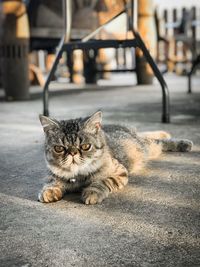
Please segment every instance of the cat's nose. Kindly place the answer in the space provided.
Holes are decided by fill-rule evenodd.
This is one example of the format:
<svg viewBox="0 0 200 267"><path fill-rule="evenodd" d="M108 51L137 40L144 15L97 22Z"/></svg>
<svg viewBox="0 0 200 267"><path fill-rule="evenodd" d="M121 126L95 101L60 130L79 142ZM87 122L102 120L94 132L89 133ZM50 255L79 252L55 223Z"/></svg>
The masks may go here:
<svg viewBox="0 0 200 267"><path fill-rule="evenodd" d="M72 156L76 155L78 152L78 150L76 148L72 147L69 152Z"/></svg>
<svg viewBox="0 0 200 267"><path fill-rule="evenodd" d="M69 153L73 156L77 154L77 151L72 151Z"/></svg>

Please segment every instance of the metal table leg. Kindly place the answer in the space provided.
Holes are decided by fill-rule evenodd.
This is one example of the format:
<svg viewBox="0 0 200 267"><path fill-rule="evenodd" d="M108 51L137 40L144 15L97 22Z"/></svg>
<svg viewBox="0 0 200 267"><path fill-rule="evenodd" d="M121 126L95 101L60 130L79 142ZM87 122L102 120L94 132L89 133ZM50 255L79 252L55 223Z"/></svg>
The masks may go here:
<svg viewBox="0 0 200 267"><path fill-rule="evenodd" d="M134 47L136 46L140 48L143 52L145 56L160 84L162 89L162 104L163 108L162 117L162 122L166 123L170 122L169 103L169 94L167 85L162 75L150 54L138 32L136 32L131 21L132 21L132 13L134 5L132 0L132 2L131 11L129 23L130 24L130 28L134 34L136 43ZM62 56L63 48L64 50L64 45L69 41L71 25L71 0L63 0L64 6L65 29L65 33L61 41L60 42L56 57L51 70L46 81L44 88L43 95L44 115L48 116L49 114L49 110L48 106L49 102L49 92L48 87L53 75L54 74L60 58ZM118 14L108 22L101 26L93 32L84 38L82 40L82 44L86 42L90 39L102 28L111 21L112 21L121 14L125 11L125 10ZM73 45L69 44L69 47L73 48Z"/></svg>
<svg viewBox="0 0 200 267"><path fill-rule="evenodd" d="M191 83L192 75L195 71L198 66L199 64L200 66L200 54L194 62L193 62L191 70L188 75L188 94L192 93Z"/></svg>
<svg viewBox="0 0 200 267"><path fill-rule="evenodd" d="M59 45L54 62L50 71L50 73L49 73L43 89L43 106L44 108L43 113L45 116L49 116L49 107L48 109L49 103L49 85L56 70L56 68L62 55L63 50L64 38L62 38Z"/></svg>
<svg viewBox="0 0 200 267"><path fill-rule="evenodd" d="M55 59L52 67L45 83L43 90L43 106L44 108L43 113L45 116L49 116L49 88L48 88L55 71L63 52L63 47L64 43L70 42L68 41L70 40L71 28L72 15L71 13L72 9L72 5L71 0L63 0L63 7L64 27L64 34L59 44Z"/></svg>
<svg viewBox="0 0 200 267"><path fill-rule="evenodd" d="M153 59L150 54L143 41L138 32L135 31L133 27L132 30L132 31L134 35L137 42L137 46L142 50L145 57L147 61L151 67L153 71L161 86L162 90L162 122L165 123L169 123L170 121L170 112L169 101L169 93L167 85L161 73Z"/></svg>

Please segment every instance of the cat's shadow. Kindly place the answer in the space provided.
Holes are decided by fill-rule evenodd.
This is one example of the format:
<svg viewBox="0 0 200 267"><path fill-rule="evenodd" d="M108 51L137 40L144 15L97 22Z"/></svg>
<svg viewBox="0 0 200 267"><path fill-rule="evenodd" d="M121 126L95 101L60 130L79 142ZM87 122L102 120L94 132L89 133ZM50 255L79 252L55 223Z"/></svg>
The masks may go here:
<svg viewBox="0 0 200 267"><path fill-rule="evenodd" d="M79 204L83 204L83 202L81 200L81 193L66 193L62 200L73 203Z"/></svg>

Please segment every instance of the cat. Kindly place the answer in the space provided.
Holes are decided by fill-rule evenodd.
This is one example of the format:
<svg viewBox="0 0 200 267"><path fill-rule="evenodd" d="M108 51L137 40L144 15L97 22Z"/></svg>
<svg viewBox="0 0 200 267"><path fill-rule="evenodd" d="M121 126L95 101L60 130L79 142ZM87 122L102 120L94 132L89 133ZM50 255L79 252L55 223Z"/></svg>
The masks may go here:
<svg viewBox="0 0 200 267"><path fill-rule="evenodd" d="M128 176L133 175L142 169L148 160L156 158L164 151L175 151L186 152L191 150L193 145L191 141L186 139L172 139L169 133L162 131L136 133L136 131L128 127L117 125L108 125L102 126L102 113L99 111L88 117L69 120L63 120L59 121L45 116L40 115L40 119L45 135L45 152L47 165L50 171L50 179L44 186L38 196L40 202L48 203L61 200L66 192L72 192L81 191L81 197L84 204L95 204L100 203L112 193L122 189L128 182Z"/></svg>

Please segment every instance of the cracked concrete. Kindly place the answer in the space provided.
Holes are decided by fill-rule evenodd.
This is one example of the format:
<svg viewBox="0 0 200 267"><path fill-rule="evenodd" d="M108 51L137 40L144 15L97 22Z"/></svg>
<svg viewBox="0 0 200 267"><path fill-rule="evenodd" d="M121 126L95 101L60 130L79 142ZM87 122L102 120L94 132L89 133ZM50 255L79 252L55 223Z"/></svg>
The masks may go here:
<svg viewBox="0 0 200 267"><path fill-rule="evenodd" d="M1 114L0 121L0 209L0 267L23 266L66 266L116 266L151 267L200 266L200 219L199 215L200 183L200 78L195 76L193 84L194 92L191 96L186 94L187 78L167 75L166 79L169 85L171 96L171 108L172 120L171 124L160 124L161 98L160 88L156 82L153 86L131 86L125 87L115 86L111 88L103 87L93 90L77 90L59 91L55 88L50 103L52 115L59 118L70 118L88 114L98 109L102 109L105 122L127 123L141 130L153 130L162 129L167 130L177 137L189 138L195 143L192 153L171 153L164 155L160 159L150 163L147 168L142 174L131 178L128 186L118 194L113 194L100 205L92 206L83 205L78 194L67 195L62 201L51 204L42 204L37 201L37 194L40 189L46 174L46 168L43 153L43 133L37 116L42 111L41 94L33 88L34 93L31 101L6 103L1 100L0 109ZM131 81L130 75L123 74L118 80Z"/></svg>

